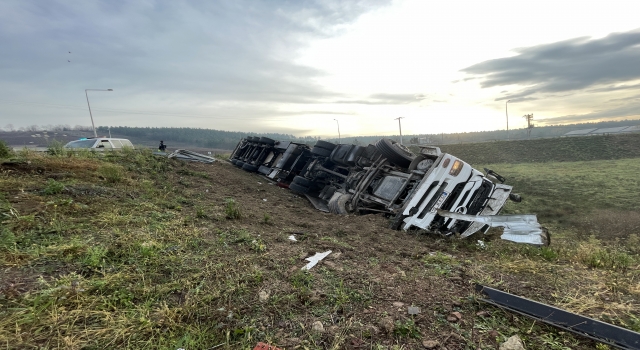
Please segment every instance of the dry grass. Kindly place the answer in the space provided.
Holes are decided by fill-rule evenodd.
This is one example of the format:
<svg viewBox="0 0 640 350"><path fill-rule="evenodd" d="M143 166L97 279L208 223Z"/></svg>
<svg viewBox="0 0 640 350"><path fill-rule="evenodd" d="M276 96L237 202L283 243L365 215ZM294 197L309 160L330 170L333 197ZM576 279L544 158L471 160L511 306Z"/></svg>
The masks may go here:
<svg viewBox="0 0 640 350"><path fill-rule="evenodd" d="M560 333L555 329L491 308L491 318L474 317L476 312L487 307L474 301L471 282L478 281L640 331L640 282L637 235L627 235L617 241L579 235L574 225L553 223L553 246L541 249L490 239L483 250L472 241L460 241L389 231L383 216L331 216L313 210L299 197L225 164L199 165L153 157L148 153L133 152L117 155L72 154L57 157L23 153L17 166L0 167L0 344L8 348L146 348L229 349L253 347L257 341L268 341L285 348L419 348L425 338L446 342L447 348L492 348L515 332L522 335L530 349L566 348L593 349L594 342ZM330 249L335 252L308 273L299 270L305 263L303 258ZM392 305L395 300L422 307L422 314L409 318L405 308ZM53 176L66 190L50 194L44 192ZM450 324L445 317L453 310L464 313L461 323ZM101 169L116 168L122 180L110 182ZM327 332L320 334L312 330L313 322L322 321ZM523 194L535 200L554 200L560 196L541 198L525 190ZM597 208L606 219L605 209L617 216L617 208ZM518 168L521 183L530 169ZM294 243L285 238L293 233L300 239ZM573 192L568 195L579 198L588 192ZM384 319L391 319L391 329L385 329ZM269 298L260 301L260 292L266 292ZM491 337L491 330L499 332L498 340Z"/></svg>

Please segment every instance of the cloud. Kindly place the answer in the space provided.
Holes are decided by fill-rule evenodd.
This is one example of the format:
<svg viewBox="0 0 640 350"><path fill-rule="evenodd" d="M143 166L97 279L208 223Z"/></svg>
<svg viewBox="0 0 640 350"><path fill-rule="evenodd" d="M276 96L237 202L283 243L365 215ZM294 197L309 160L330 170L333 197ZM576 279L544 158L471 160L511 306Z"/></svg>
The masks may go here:
<svg viewBox="0 0 640 350"><path fill-rule="evenodd" d="M387 105L406 104L418 102L422 100L427 99L428 96L423 94L399 94L379 93L370 95L365 99L341 100L334 101L331 103L342 104L353 104L376 105Z"/></svg>
<svg viewBox="0 0 640 350"><path fill-rule="evenodd" d="M388 1L376 0L352 2L332 1L262 1L235 0L178 2L169 0L68 2L62 1L27 2L16 0L0 2L0 47L4 48L0 60L0 93L15 99L74 105L82 102L84 88L114 88L114 93L100 95L102 99L118 99L119 107L157 109L173 107L191 109L218 104L242 106L252 105L255 109L279 110L278 104L310 104L343 96L320 85L316 81L325 72L293 62L296 56L311 40L333 36L364 13L385 5Z"/></svg>
<svg viewBox="0 0 640 350"><path fill-rule="evenodd" d="M461 69L466 73L481 78L481 87L486 88L498 86L518 85L526 88L501 98L506 99L524 97L539 94L575 91L597 86L632 81L640 78L640 30L611 34L598 40L585 37L513 50L518 54L512 57L489 60ZM612 86L607 90L607 87L600 87L605 91L612 91L619 87Z"/></svg>
<svg viewBox="0 0 640 350"><path fill-rule="evenodd" d="M545 124L556 124L571 123L595 121L609 119L628 117L640 116L640 101L637 100L631 103L615 108L600 110L585 114L573 115L567 115L559 117L546 118L539 121Z"/></svg>

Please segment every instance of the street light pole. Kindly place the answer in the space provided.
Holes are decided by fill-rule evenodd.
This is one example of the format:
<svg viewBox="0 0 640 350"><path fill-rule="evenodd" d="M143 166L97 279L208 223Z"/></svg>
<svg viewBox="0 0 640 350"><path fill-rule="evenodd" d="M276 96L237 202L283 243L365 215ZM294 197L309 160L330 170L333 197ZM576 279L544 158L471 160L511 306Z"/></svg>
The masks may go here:
<svg viewBox="0 0 640 350"><path fill-rule="evenodd" d="M339 121L337 119L333 119L337 122L338 131L339 135L339 140L338 144L340 144L341 138L339 125Z"/></svg>
<svg viewBox="0 0 640 350"><path fill-rule="evenodd" d="M508 102L511 100L507 100L505 104L506 121L507 129L507 138L509 141L509 132L508 115Z"/></svg>
<svg viewBox="0 0 640 350"><path fill-rule="evenodd" d="M400 144L402 145L403 144L401 128L401 119L405 118L403 117L399 117L394 119L395 120L397 119L399 123L400 140Z"/></svg>
<svg viewBox="0 0 640 350"><path fill-rule="evenodd" d="M85 93L87 101L91 119L93 129L94 133L94 137L97 137L97 134L93 119L89 101L87 91L113 91L113 89L85 89Z"/></svg>

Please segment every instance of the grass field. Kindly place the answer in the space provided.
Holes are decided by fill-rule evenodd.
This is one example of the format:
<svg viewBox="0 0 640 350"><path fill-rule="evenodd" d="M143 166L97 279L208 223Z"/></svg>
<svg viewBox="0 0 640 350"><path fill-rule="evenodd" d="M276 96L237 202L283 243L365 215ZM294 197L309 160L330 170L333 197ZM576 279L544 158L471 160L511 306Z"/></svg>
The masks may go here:
<svg viewBox="0 0 640 350"><path fill-rule="evenodd" d="M433 340L450 349L493 349L512 334L521 335L529 349L605 349L609 347L477 302L472 283L480 282L640 332L640 249L638 204L634 200L640 186L637 177L640 159L574 162L486 165L505 176L525 198L524 203L507 205L506 212L535 212L552 233L552 247L538 248L499 241L497 234L465 241L387 230L388 219L379 215L337 216L316 211L303 199L224 162L204 166L156 157L147 152L129 151L101 156L91 153L45 155L23 152L0 164L0 347L9 348L251 349L260 340L289 349L423 349L422 341ZM305 257L328 250L334 252L309 272L301 272ZM420 315L409 316L405 307L413 305L422 308ZM454 323L445 319L455 310L463 317ZM476 239L486 239L484 248L476 244ZM286 239L293 234L298 242Z"/></svg>
<svg viewBox="0 0 640 350"><path fill-rule="evenodd" d="M572 137L526 140L486 142L482 143L445 145L441 146L442 151L456 155L470 164L507 163L511 164L520 163L536 163L605 160L640 158L640 132L635 134L579 137Z"/></svg>
<svg viewBox="0 0 640 350"><path fill-rule="evenodd" d="M627 159L572 162L509 164L491 164L478 166L493 169L507 178L507 183L514 186L515 190L525 196L525 200L519 204L510 203L505 209L505 213L537 213L541 221L574 229L579 233L590 235L595 234L602 239L618 238L640 233L640 202L637 197L640 192L640 179L636 174L640 174L640 158Z"/></svg>

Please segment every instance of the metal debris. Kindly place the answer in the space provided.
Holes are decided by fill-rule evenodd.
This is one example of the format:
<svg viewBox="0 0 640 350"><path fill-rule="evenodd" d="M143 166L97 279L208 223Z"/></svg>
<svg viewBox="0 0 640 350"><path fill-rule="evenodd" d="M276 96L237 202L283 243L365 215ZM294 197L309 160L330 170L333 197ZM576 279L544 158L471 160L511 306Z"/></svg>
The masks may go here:
<svg viewBox="0 0 640 350"><path fill-rule="evenodd" d="M322 253L317 253L313 256L304 259L310 262L302 268L302 270L309 270L313 267L320 261L333 252L330 250Z"/></svg>
<svg viewBox="0 0 640 350"><path fill-rule="evenodd" d="M174 158L186 161L192 161L204 163L212 163L216 161L216 159L199 153L183 149L179 149L166 156L169 158Z"/></svg>
<svg viewBox="0 0 640 350"><path fill-rule="evenodd" d="M458 220L477 222L492 227L504 227L504 232L500 238L518 243L525 243L537 245L550 245L548 234L537 221L537 216L532 214L520 215L493 215L489 216L481 215L470 215L451 212L438 209L438 215Z"/></svg>
<svg viewBox="0 0 640 350"><path fill-rule="evenodd" d="M529 299L504 292L482 285L476 283L476 291L488 296L488 299L479 299L482 301L540 321L595 340L622 349L631 349L640 350L640 333L569 312L555 307L537 302Z"/></svg>

